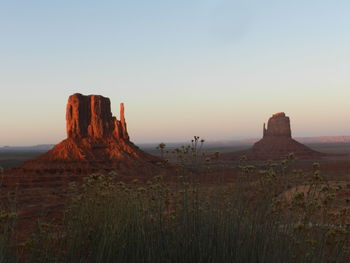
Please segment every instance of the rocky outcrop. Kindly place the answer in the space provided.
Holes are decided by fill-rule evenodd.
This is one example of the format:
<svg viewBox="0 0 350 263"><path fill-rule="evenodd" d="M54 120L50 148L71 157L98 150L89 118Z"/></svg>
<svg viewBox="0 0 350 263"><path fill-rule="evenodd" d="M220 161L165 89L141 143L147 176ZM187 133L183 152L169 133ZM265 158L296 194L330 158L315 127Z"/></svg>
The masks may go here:
<svg viewBox="0 0 350 263"><path fill-rule="evenodd" d="M34 172L43 174L50 173L61 174L65 173L78 174L86 174L94 172L104 172L113 171L125 175L140 175L154 173L158 172L162 161L158 158L142 151L130 141L124 114L124 104L120 104L120 121L112 115L110 100L104 96L95 95L85 96L81 94L75 94L69 97L66 110L66 121L67 139L56 145L53 149L36 159L27 162L18 169L24 172Z"/></svg>
<svg viewBox="0 0 350 263"><path fill-rule="evenodd" d="M124 104L121 102L120 109L120 120L118 120L112 116L110 104L110 100L102 96L94 95L88 96L84 96L80 94L71 95L68 100L66 115L67 127L67 138L84 138L88 137L93 138L106 138L114 135L115 138L129 140L129 137L127 132L124 114Z"/></svg>
<svg viewBox="0 0 350 263"><path fill-rule="evenodd" d="M286 158L289 154L293 153L296 158L303 159L309 159L318 158L322 156L323 154L315 151L300 143L296 141L292 138L291 127L290 122L290 118L286 116L283 112L274 114L270 119L269 117L267 128L264 123L263 138L259 141L248 151L247 156L249 159L256 160L267 160L282 159Z"/></svg>
<svg viewBox="0 0 350 263"><path fill-rule="evenodd" d="M281 112L282 113L277 113L272 116L268 121L268 123L267 130L264 122L263 138L272 137L282 137L291 138L291 132L290 121L289 117L286 116L285 113Z"/></svg>
<svg viewBox="0 0 350 263"><path fill-rule="evenodd" d="M297 159L318 159L326 154L321 153L317 152L298 142L292 138L291 127L290 122L290 118L286 116L284 112L280 112L273 115L268 121L267 128L264 123L263 132L263 138L254 144L252 148L244 152L230 154L235 159L237 159L244 154L249 160L274 160L283 159L287 158L289 154L293 153Z"/></svg>

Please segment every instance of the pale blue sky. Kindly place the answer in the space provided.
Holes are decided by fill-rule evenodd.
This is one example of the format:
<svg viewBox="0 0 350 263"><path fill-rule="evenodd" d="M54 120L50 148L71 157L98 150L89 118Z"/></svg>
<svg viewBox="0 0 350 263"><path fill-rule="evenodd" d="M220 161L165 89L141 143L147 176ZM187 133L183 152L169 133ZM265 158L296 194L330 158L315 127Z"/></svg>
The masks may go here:
<svg viewBox="0 0 350 263"><path fill-rule="evenodd" d="M229 0L89 1L56 1L0 0L0 91L0 145L28 145L44 143L55 143L65 138L65 106L69 95L78 92L85 94L100 94L111 98L114 114L118 116L118 108L120 101L126 103L126 118L132 140L138 142L183 141L196 134L212 140L262 136L262 123L275 112L284 111L291 117L294 136L350 135L350 1L315 1L251 0L241 1Z"/></svg>

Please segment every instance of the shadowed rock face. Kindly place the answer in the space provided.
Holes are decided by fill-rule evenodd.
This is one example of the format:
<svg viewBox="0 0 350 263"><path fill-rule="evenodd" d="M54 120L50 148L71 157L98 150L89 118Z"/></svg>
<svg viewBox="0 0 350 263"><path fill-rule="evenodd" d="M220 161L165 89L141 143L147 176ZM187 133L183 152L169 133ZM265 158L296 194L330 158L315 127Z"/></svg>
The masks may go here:
<svg viewBox="0 0 350 263"><path fill-rule="evenodd" d="M289 117L286 116L285 113L281 112L282 113L277 113L272 116L268 121L268 125L266 130L265 125L264 123L264 126L263 137L282 137L291 138L291 132L290 121Z"/></svg>
<svg viewBox="0 0 350 263"><path fill-rule="evenodd" d="M254 160L266 160L283 159L287 157L292 152L297 158L304 159L311 159L321 157L323 154L315 151L300 143L292 139L292 134L290 124L290 119L286 116L284 112L280 112L272 115L267 124L267 129L264 124L263 138L255 144L248 152L248 158Z"/></svg>
<svg viewBox="0 0 350 263"><path fill-rule="evenodd" d="M261 140L254 144L254 146L246 152L246 156L251 160L270 160L283 159L287 157L290 153L294 154L296 158L303 159L310 159L319 158L325 155L321 153L317 152L298 142L293 139L291 133L290 119L284 114L286 113L281 112L273 115L268 121L267 129L264 123L263 136Z"/></svg>
<svg viewBox="0 0 350 263"><path fill-rule="evenodd" d="M85 96L81 94L74 94L69 97L66 110L66 122L67 138L45 154L33 160L26 162L19 170L26 172L33 171L41 173L63 173L86 174L99 171L99 172L115 170L122 174L140 175L158 171L161 160L156 157L142 151L130 141L124 115L124 105L120 104L120 120L113 116L111 112L111 104L109 99L103 96L95 95Z"/></svg>

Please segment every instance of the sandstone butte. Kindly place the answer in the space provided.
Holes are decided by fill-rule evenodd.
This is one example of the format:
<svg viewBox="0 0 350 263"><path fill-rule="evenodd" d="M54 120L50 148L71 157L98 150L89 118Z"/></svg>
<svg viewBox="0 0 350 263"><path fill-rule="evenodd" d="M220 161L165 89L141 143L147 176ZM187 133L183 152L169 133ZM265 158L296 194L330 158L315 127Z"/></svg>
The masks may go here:
<svg viewBox="0 0 350 263"><path fill-rule="evenodd" d="M107 97L96 95L85 96L80 94L75 94L69 97L66 110L66 124L67 138L58 144L51 150L35 159L28 161L21 166L7 171L0 179L0 203L7 203L9 194L16 194L17 222L16 231L20 239L26 237L34 227L37 218L48 218L52 221L61 218L67 199L65 190L68 183L73 182L81 183L84 176L97 172L107 173L111 171L116 172L118 179L126 181L138 178L142 180L153 176L171 173L172 169L160 159L144 152L134 145L130 140L124 115L124 105L120 104L120 121L112 115L110 101Z"/></svg>
<svg viewBox="0 0 350 263"><path fill-rule="evenodd" d="M163 169L162 160L156 157L144 152L131 142L128 134L126 121L124 115L124 104L120 103L120 120L113 116L111 112L111 106L109 98L98 95L91 95L87 96L77 93L69 97L66 109L66 126L67 138L55 146L53 149L33 160L28 161L18 168L13 170L26 174L65 174L74 176L81 174L90 174L96 172L107 172L114 171L121 175L156 175Z"/></svg>
<svg viewBox="0 0 350 263"><path fill-rule="evenodd" d="M263 138L254 144L252 148L247 151L246 154L248 160L270 160L283 159L287 158L290 153L293 153L297 159L317 159L325 155L325 154L315 151L293 139L292 136L290 121L290 118L286 116L284 112L273 114L273 116L269 118L267 125L264 122L263 131Z"/></svg>

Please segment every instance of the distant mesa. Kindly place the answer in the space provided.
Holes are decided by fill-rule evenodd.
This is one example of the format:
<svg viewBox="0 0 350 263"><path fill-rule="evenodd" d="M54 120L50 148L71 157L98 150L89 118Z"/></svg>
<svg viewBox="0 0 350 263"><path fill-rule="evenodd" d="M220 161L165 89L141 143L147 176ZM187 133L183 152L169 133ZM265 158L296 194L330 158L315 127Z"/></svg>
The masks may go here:
<svg viewBox="0 0 350 263"><path fill-rule="evenodd" d="M87 96L77 93L69 97L66 110L66 124L67 138L55 146L50 151L35 159L27 162L17 169L27 172L64 174L62 173L83 174L95 172L107 172L112 170L125 175L142 175L160 170L159 163L163 162L158 158L142 151L130 141L124 114L124 104L120 103L120 120L113 116L112 117L110 99L99 95L91 95Z"/></svg>
<svg viewBox="0 0 350 263"><path fill-rule="evenodd" d="M283 159L287 157L290 153L294 154L296 158L301 159L316 159L326 155L322 153L315 151L300 143L293 139L292 136L290 121L290 118L286 116L284 112L280 112L272 115L268 121L267 126L264 122L263 129L263 138L254 144L252 148L248 150L245 154L249 160L272 160Z"/></svg>

